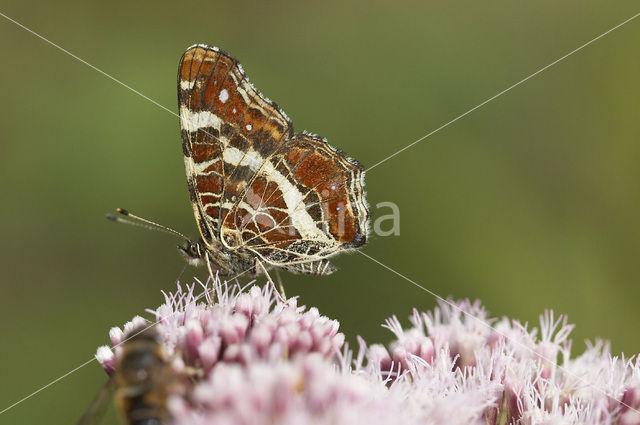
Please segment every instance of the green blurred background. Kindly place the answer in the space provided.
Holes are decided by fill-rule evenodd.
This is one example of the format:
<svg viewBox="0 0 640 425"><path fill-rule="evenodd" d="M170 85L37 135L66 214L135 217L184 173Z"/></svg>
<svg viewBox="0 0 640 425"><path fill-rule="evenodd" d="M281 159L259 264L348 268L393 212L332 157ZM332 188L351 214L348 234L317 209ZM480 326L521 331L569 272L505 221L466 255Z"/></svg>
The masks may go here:
<svg viewBox="0 0 640 425"><path fill-rule="evenodd" d="M480 298L493 315L505 315L535 324L545 308L567 314L576 327L574 352L582 352L584 338L610 338L614 353L639 353L640 197L640 54L640 17L368 173L368 197L375 217L390 212L376 203L394 201L401 210L401 236L373 237L363 251L442 296ZM462 0L418 2L165 2L2 2L1 11L174 111L178 59L186 47L198 41L222 47L240 59L257 88L284 107L297 129L319 133L368 167L640 11L637 1L493 1ZM107 330L160 303L160 289L171 290L184 265L170 236L107 223L103 214L121 206L190 234L196 234L185 182L177 118L1 17L0 187L2 191L0 277L0 410L91 358L97 345L108 343ZM435 305L434 298L359 254L336 257L340 271L326 278L284 276L288 294L300 294L301 301L338 320L352 343L358 333L370 342L387 342L391 337L379 324L395 313L405 322L413 306L427 310ZM73 424L106 377L95 361L0 416L1 424ZM181 278L206 277L205 270L187 268Z"/></svg>

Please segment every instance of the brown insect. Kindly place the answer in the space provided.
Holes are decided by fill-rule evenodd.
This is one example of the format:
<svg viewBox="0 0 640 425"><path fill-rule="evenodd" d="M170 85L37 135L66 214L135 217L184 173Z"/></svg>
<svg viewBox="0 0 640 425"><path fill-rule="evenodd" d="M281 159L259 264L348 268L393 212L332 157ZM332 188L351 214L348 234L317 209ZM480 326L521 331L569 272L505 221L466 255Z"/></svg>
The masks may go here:
<svg viewBox="0 0 640 425"><path fill-rule="evenodd" d="M174 371L164 353L161 338L154 329L150 328L134 334L121 345L122 351L117 360L115 372L109 381L101 389L77 424L81 425L98 424L103 415L106 407L113 393L116 408L123 424L130 425L159 425L169 423L169 415L166 408L166 401L169 394L179 389L182 377Z"/></svg>

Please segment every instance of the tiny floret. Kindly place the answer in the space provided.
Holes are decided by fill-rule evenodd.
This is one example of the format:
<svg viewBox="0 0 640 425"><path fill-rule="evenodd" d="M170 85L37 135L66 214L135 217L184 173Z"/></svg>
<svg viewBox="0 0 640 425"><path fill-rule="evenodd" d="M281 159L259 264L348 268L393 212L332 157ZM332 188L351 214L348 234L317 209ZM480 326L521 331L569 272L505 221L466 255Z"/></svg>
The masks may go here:
<svg viewBox="0 0 640 425"><path fill-rule="evenodd" d="M110 375L114 372L115 368L115 357L113 352L111 348L107 346L100 346L97 350L95 357L96 359L107 373Z"/></svg>

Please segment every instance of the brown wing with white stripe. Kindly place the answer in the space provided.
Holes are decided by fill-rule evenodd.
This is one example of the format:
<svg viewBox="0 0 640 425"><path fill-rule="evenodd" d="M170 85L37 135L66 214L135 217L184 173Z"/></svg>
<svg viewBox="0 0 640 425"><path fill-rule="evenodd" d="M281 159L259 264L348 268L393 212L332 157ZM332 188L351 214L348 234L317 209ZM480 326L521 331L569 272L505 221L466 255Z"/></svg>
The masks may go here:
<svg viewBox="0 0 640 425"><path fill-rule="evenodd" d="M367 235L368 208L364 199L363 184L363 169L359 164L333 148L323 139L307 134L297 134L269 158L263 161L249 159L254 177L247 186L232 212L225 217L221 228L223 240L232 248L250 250L272 265L296 269L295 264L317 262L342 250L360 246L365 243ZM315 267L333 271L332 266L323 261ZM309 272L303 267L298 267L298 272Z"/></svg>
<svg viewBox="0 0 640 425"><path fill-rule="evenodd" d="M269 157L292 133L290 121L277 106L260 94L249 82L237 61L217 48L197 45L187 49L180 62L178 77L178 95L186 172L191 200L202 237L208 243L220 237L220 227L230 209L244 189L245 183L253 178L251 169L258 168L255 163Z"/></svg>

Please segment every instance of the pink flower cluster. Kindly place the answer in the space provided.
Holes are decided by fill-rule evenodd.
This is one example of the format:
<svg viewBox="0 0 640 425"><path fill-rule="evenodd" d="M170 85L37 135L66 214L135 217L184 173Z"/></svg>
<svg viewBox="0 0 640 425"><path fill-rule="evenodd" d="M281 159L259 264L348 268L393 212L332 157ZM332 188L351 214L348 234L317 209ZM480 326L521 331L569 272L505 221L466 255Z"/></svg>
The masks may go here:
<svg viewBox="0 0 640 425"><path fill-rule="evenodd" d="M539 330L506 318L492 319L479 303L443 301L432 312L422 313L415 310L410 318L410 327L404 328L395 316L384 324L396 337L387 347L379 344L368 346L361 338L356 353L344 345L344 335L338 332L338 322L320 315L316 308L298 307L295 297L283 304L268 287L244 290L237 285L225 286L217 280L219 299L213 306L195 295L195 285L165 295L165 303L153 311L156 327L164 342L165 350L178 369L188 366L202 371L201 378L190 381L186 394L170 397L168 406L175 424L389 424L599 424L640 425L640 360L611 357L607 343L598 340L579 356L571 358L569 335L572 328L563 317L557 318L549 311L541 317ZM124 336L149 323L139 316L121 328L113 328L109 334L114 348L100 347L96 356L106 371L112 373Z"/></svg>

